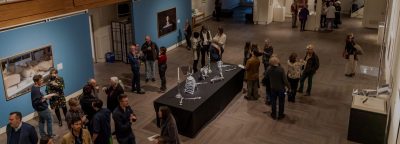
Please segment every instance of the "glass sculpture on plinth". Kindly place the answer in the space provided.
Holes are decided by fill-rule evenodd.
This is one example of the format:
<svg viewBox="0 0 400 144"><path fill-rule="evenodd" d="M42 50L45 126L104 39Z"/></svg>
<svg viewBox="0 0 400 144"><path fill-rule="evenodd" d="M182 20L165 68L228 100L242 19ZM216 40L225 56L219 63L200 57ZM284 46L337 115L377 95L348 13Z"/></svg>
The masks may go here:
<svg viewBox="0 0 400 144"><path fill-rule="evenodd" d="M224 66L227 67L232 67L230 68L225 70L225 72L229 72L237 69L237 67L232 65L233 66L228 65L230 66Z"/></svg>
<svg viewBox="0 0 400 144"><path fill-rule="evenodd" d="M177 87L178 91L175 97L180 99L179 105L184 105L182 104L183 98L183 97L181 93L180 92L180 67L178 67L177 70Z"/></svg>
<svg viewBox="0 0 400 144"><path fill-rule="evenodd" d="M217 64L219 72L219 75L214 76L211 80L211 83L214 83L218 81L224 80L223 71L222 70L223 62L222 61L218 61Z"/></svg>
<svg viewBox="0 0 400 144"><path fill-rule="evenodd" d="M193 95L196 89L196 81L192 75L189 75L186 80L185 88L184 91L185 93L189 93L189 94Z"/></svg>
<svg viewBox="0 0 400 144"><path fill-rule="evenodd" d="M209 78L208 74L208 70L209 72L208 68L209 70L208 66L204 66L204 67L200 69L201 74L200 79L201 80L205 80L208 76Z"/></svg>
<svg viewBox="0 0 400 144"><path fill-rule="evenodd" d="M201 97L198 97L186 98L181 94L180 89L180 85L179 87L180 81L180 71L182 71L182 73L186 73L187 78L186 81L184 92L187 93L191 94L193 95L196 88L197 83L196 82L193 76L192 77L193 71L189 66L186 66L182 67L178 67L178 73L177 71L178 79L178 92L175 97L180 99L179 105L183 106L183 100L186 99L201 99Z"/></svg>

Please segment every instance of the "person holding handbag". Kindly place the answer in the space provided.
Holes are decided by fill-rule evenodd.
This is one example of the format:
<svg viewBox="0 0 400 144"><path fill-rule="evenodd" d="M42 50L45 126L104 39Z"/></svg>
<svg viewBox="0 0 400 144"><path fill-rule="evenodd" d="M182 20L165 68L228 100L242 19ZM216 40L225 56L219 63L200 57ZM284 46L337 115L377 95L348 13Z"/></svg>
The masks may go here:
<svg viewBox="0 0 400 144"><path fill-rule="evenodd" d="M343 57L348 60L347 61L345 68L345 76L349 77L353 77L355 75L355 71L358 59L357 54L357 50L355 47L356 43L354 41L354 37L353 33L349 33L346 38L346 43L345 48L343 53Z"/></svg>
<svg viewBox="0 0 400 144"><path fill-rule="evenodd" d="M290 56L288 62L287 60L288 67L287 78L291 88L289 91L288 96L288 102L295 102L296 90L298 86L301 74L301 68L307 63L302 59L297 59L297 55L296 53L292 53Z"/></svg>

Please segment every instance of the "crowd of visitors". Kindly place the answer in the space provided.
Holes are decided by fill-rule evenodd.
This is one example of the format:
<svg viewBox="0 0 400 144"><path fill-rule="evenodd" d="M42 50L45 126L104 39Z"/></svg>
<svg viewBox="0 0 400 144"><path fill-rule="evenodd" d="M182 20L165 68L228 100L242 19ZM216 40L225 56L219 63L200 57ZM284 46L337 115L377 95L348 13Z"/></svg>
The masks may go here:
<svg viewBox="0 0 400 144"><path fill-rule="evenodd" d="M342 22L341 21L341 16L340 18L341 12L341 2L338 0L323 0L322 2L322 6L320 14L320 23L319 27L321 30L325 30L332 31L334 27L336 30ZM306 26L307 20L310 14L311 14L308 8L308 4L299 3L295 0L291 5L292 23L292 28L297 28L297 27L296 23L298 18L300 22L300 31L304 31L306 30Z"/></svg>
<svg viewBox="0 0 400 144"><path fill-rule="evenodd" d="M60 110L62 110L69 130L62 138L62 144L69 144L73 143L80 144L110 144L113 140L111 135L115 135L117 142L123 144L136 144L136 139L132 127L138 119L133 108L129 103L129 99L125 91L125 87L118 77L111 77L108 87L103 87L102 91L106 94L106 109L103 105L103 101L99 97L100 89L95 79L91 79L84 85L80 96L68 100L68 110L64 92L65 82L56 69L51 69L49 80L45 82L40 74L33 77L34 84L31 88L31 96L32 106L39 116L39 131L40 139L50 143L55 136L53 132L51 111L48 107L54 110L60 127L63 126ZM247 85L244 98L250 101L257 100L261 97L258 92L260 81L266 89L265 103L271 106L271 118L280 120L284 118L285 95L289 102L295 103L297 93L303 93L304 83L307 78L307 87L304 96L311 96L313 77L319 69L319 59L312 44L306 46L305 58L299 58L298 54L292 52L288 58L286 68L281 65L281 58L276 55L270 39L266 39L261 52L258 45L249 41L245 43L243 58L243 64L245 68L245 81ZM166 83L167 59L167 49L163 46L159 48L157 44L151 40L151 36L146 36L143 45L135 44L130 45L128 57L132 73L132 86L130 91L139 94L145 93L140 84L140 67L143 62L145 66L145 82L155 82L156 60L158 64L158 70L161 83L159 92L163 93L167 90ZM213 36L207 26L203 25L200 31L194 33L190 24L187 20L184 28L187 47L191 52L193 63L192 67L194 72L198 71L199 60L202 67L206 66L206 61L221 61L224 52L227 37L222 27L218 27L218 32ZM22 121L22 113L17 111L9 113L9 123L6 130L8 144L18 143L35 144L39 141L38 136L33 126ZM160 136L156 137L155 143L180 144L175 118L168 107L162 105L157 112L161 122ZM340 17L340 1L328 1L323 4L320 27L330 30L341 24ZM357 48L353 34L348 34L343 56L347 60L345 76L351 77L355 76L355 68L358 58ZM301 24L299 29L304 32L309 11L307 5L301 7L294 1L291 7L293 28L297 27L296 23L298 17ZM260 79L260 63L264 64L263 78ZM46 85L45 94L42 93L40 87ZM111 117L114 123L114 132L111 128Z"/></svg>

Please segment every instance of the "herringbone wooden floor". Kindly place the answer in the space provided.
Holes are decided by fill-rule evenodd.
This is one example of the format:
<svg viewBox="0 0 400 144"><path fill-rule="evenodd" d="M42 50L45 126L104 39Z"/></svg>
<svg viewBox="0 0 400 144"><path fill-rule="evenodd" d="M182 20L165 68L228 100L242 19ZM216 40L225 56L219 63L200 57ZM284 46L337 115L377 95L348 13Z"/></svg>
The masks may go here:
<svg viewBox="0 0 400 144"><path fill-rule="evenodd" d="M215 32L217 26L222 26L227 34L227 42L224 57L224 62L238 64L242 63L244 42L251 41L262 46L264 39L271 38L275 53L280 57L282 65L286 69L286 61L291 52L295 52L301 57L304 57L306 44L313 43L316 47L316 51L320 59L320 68L315 76L311 96L303 96L299 93L296 99L296 103L285 103L286 118L278 121L269 118L270 108L264 104L264 98L254 101L248 101L243 98L244 94L238 94L221 114L206 127L193 139L181 136L181 141L186 144L225 144L229 143L236 144L339 144L353 143L346 140L351 100L351 89L356 88L375 88L377 78L358 73L354 78L344 77L344 69L345 61L341 56L344 46L345 35L349 32L353 32L357 42L365 49L365 54L360 57L359 64L378 67L379 48L376 44L377 30L361 28L361 20L344 18L342 27L332 32L301 32L297 29L291 29L289 21L281 23L274 23L267 25L254 25L246 24L240 19L241 15L236 13L233 19L217 23L212 21L205 22ZM145 95L138 95L134 93L127 92L130 97L130 103L139 118L133 126L137 143L150 143L146 138L160 132L154 123L155 115L153 101L162 94L157 93L160 81L146 83L142 80L143 89L147 91ZM121 63L110 64L106 63L96 63L95 68L95 76L100 85L106 85L110 76L119 76L125 83L129 83L131 74L129 65ZM182 46L168 52L167 88L173 88L176 84L176 67L183 65L192 65L191 52ZM57 144L61 138L67 131L66 126L59 128L55 119L54 128L57 134ZM260 87L259 93L264 96L265 92L264 87ZM4 142L6 134L1 134L0 140ZM29 122L36 126L38 122L36 119ZM105 100L106 95L102 94L101 99ZM260 73L265 71L260 67Z"/></svg>

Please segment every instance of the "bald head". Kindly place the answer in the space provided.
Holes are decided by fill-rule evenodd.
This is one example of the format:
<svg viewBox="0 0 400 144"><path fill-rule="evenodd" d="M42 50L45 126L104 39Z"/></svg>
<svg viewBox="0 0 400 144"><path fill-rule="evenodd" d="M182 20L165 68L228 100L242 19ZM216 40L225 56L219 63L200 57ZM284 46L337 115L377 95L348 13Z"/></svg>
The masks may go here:
<svg viewBox="0 0 400 144"><path fill-rule="evenodd" d="M89 80L88 83L93 86L96 86L96 80L92 78L92 79Z"/></svg>
<svg viewBox="0 0 400 144"><path fill-rule="evenodd" d="M151 37L150 36L146 36L145 39L146 42L149 43L151 42Z"/></svg>

